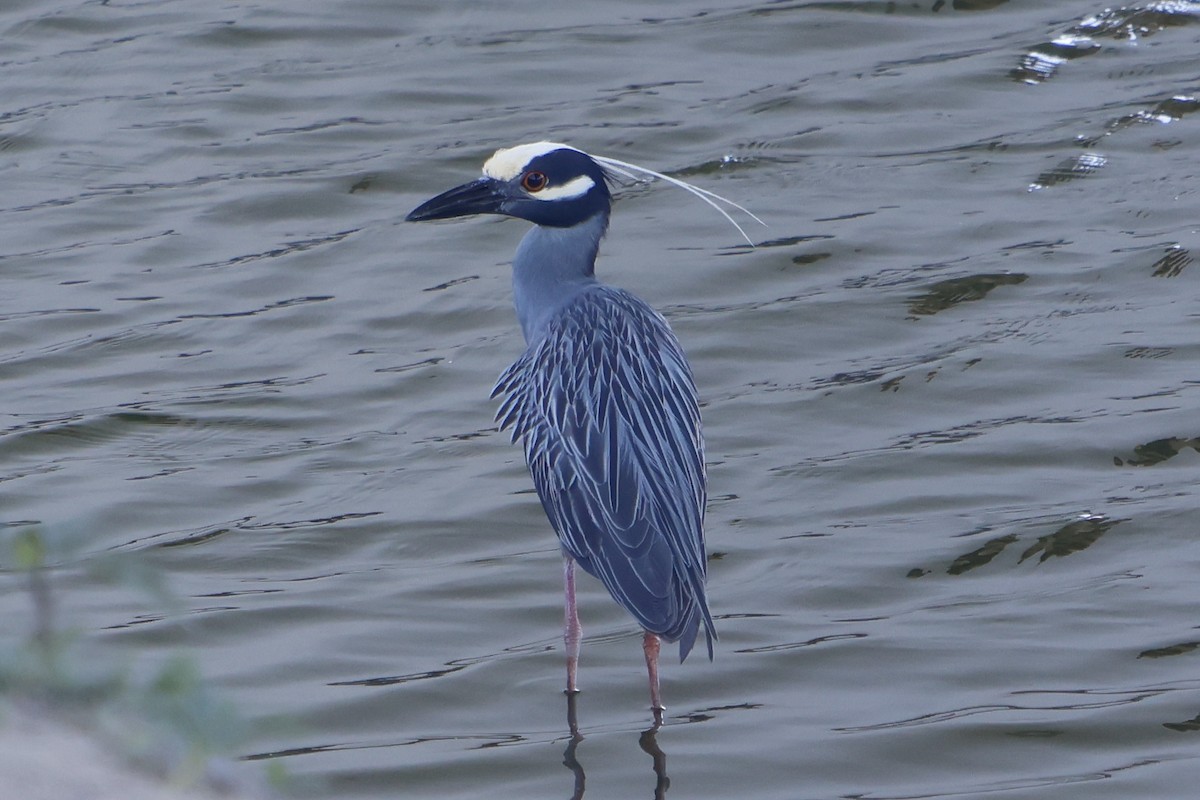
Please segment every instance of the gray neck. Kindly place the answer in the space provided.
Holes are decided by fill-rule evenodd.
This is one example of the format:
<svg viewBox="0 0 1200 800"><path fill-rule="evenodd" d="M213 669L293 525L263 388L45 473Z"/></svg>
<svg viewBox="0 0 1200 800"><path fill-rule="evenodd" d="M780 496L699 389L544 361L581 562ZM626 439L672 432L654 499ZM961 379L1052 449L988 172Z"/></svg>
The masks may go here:
<svg viewBox="0 0 1200 800"><path fill-rule="evenodd" d="M594 265L600 241L607 228L608 212L602 212L573 227L562 228L535 226L522 239L513 261L513 289L516 312L527 343L535 342L544 327L558 310L582 291L595 284Z"/></svg>

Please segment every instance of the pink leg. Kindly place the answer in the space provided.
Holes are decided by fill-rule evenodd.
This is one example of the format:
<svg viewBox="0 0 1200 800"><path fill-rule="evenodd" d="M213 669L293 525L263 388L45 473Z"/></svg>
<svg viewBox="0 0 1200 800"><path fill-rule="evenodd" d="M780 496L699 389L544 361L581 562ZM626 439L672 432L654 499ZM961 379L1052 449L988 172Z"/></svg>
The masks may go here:
<svg viewBox="0 0 1200 800"><path fill-rule="evenodd" d="M643 648L648 672L651 703L651 708L656 712L656 716L666 709L661 700L658 668L658 661L660 646L659 636L648 631L644 631Z"/></svg>
<svg viewBox="0 0 1200 800"><path fill-rule="evenodd" d="M564 640L567 656L567 683L566 694L571 695L577 693L577 674L582 631L577 612L575 584L575 563L571 556L564 552L564 581L565 597L564 620Z"/></svg>

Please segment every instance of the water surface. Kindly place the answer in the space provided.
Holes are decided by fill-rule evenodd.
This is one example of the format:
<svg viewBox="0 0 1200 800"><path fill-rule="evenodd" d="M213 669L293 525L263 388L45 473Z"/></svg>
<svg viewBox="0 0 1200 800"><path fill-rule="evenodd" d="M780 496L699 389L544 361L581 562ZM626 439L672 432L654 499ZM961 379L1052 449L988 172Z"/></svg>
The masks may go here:
<svg viewBox="0 0 1200 800"><path fill-rule="evenodd" d="M24 2L0 10L6 80L0 117L0 383L0 525L85 535L84 563L55 573L66 621L145 669L184 649L251 720L292 719L242 754L279 761L319 797L594 797L1179 797L1199 774L1200 656L1196 618L1200 318L1194 254L1200 245L1200 3L1160 3L1109 11L1097 2L540 3ZM421 226L399 222L421 200L472 177L495 147L555 139L677 175L750 206L770 227L752 229L756 248L695 200L662 186L623 189L598 271L666 312L691 357L704 405L710 476L710 596L721 636L715 661L665 665L666 724L651 729L637 628L594 581L584 584L582 689L572 736L563 694L559 555L516 449L491 424L490 386L523 345L510 306L508 262L525 224L491 218ZM137 551L162 571L184 607L176 613L89 576L85 561L112 551ZM6 572L5 634L22 635L27 601Z"/></svg>

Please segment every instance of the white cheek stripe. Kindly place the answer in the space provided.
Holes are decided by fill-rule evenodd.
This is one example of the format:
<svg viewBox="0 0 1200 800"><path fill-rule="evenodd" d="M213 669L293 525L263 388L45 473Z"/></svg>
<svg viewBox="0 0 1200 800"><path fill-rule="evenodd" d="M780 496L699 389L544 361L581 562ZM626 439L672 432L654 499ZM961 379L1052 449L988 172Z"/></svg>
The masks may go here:
<svg viewBox="0 0 1200 800"><path fill-rule="evenodd" d="M533 199L544 201L552 201L566 199L573 199L585 195L595 184L592 178L586 176L579 176L560 186L553 186L536 193L529 193Z"/></svg>
<svg viewBox="0 0 1200 800"><path fill-rule="evenodd" d="M577 149L561 143L542 141L498 150L485 163L483 167L483 174L488 177L504 181L510 180L518 176L532 159L560 149L575 150Z"/></svg>

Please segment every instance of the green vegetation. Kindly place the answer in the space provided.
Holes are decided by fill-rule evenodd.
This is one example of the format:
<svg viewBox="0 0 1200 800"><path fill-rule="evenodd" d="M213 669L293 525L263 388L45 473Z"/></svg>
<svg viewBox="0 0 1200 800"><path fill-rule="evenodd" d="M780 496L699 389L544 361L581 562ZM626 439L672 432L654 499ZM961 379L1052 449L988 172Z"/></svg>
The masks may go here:
<svg viewBox="0 0 1200 800"><path fill-rule="evenodd" d="M179 604L171 598L160 576L135 552L83 557L83 537L28 527L0 535L0 577L10 594L22 588L31 600L27 632L18 631L19 619L0 631L0 730L11 710L20 707L23 716L54 721L84 732L138 772L158 778L174 788L236 790L257 782L249 769L236 763L235 752L249 740L252 728L236 714L233 705L205 685L193 661L177 654L168 658L147 679L135 680L90 632L62 628L60 620L71 599L66 577L77 573L150 595L156 607L178 611ZM271 775L276 784L282 776Z"/></svg>

